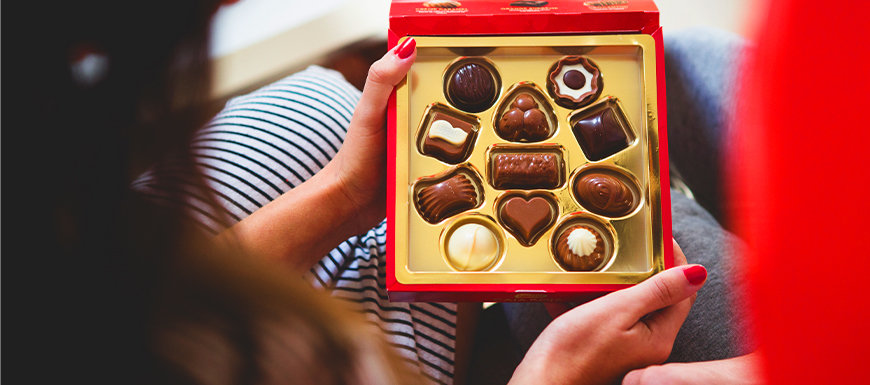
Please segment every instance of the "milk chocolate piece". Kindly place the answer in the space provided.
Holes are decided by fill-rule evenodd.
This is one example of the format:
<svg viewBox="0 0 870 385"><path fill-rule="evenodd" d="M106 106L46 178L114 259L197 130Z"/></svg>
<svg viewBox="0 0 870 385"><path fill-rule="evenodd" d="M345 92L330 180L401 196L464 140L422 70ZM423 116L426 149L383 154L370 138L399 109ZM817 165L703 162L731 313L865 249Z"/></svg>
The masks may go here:
<svg viewBox="0 0 870 385"><path fill-rule="evenodd" d="M557 155L549 153L497 153L492 156L492 167L491 171L493 186L497 189L508 189L512 188L523 189L552 189L558 187L561 183L561 165Z"/></svg>
<svg viewBox="0 0 870 385"><path fill-rule="evenodd" d="M550 95L558 105L571 109L576 109L590 104L599 98L603 89L603 82L598 65L584 56L566 56L553 64L548 75L547 88Z"/></svg>
<svg viewBox="0 0 870 385"><path fill-rule="evenodd" d="M575 195L582 206L592 212L598 214L613 217L619 217L629 214L634 208L635 199L631 189L621 179L608 173L588 172L580 176L575 183L574 188Z"/></svg>
<svg viewBox="0 0 870 385"><path fill-rule="evenodd" d="M429 121L430 122L423 140L422 151L425 155L431 156L446 163L457 164L465 160L470 154L471 147L476 133L474 124L451 115L439 112L435 112L432 116Z"/></svg>
<svg viewBox="0 0 870 385"><path fill-rule="evenodd" d="M422 217L427 221L431 223L437 223L449 217L457 214L463 211L473 208L477 205L478 200L475 188L471 181L463 173L458 173L441 182L423 188L418 191L416 195L418 209Z"/></svg>
<svg viewBox="0 0 870 385"><path fill-rule="evenodd" d="M592 271L600 267L606 258L605 254L606 250L605 240L599 232L591 226L577 225L573 225L562 232L556 243L556 260L564 269L572 271Z"/></svg>
<svg viewBox="0 0 870 385"><path fill-rule="evenodd" d="M624 116L616 103L612 101L607 101L580 116L572 118L572 130L587 158L593 161L601 160L618 152L628 147L629 141L626 132L628 124Z"/></svg>
<svg viewBox="0 0 870 385"><path fill-rule="evenodd" d="M482 64L471 62L460 66L451 74L447 84L446 91L448 99L451 104L464 111L475 113L483 111L491 107L495 101L497 94L497 82L491 70Z"/></svg>
<svg viewBox="0 0 870 385"><path fill-rule="evenodd" d="M513 234L522 245L529 246L533 245L542 234L554 223L556 218L555 210L555 204L548 199L542 196L534 196L530 198L521 195L517 195L503 200L498 211L498 215L505 228Z"/></svg>
<svg viewBox="0 0 870 385"><path fill-rule="evenodd" d="M539 109L534 97L527 92L520 93L511 105L509 110L503 114L496 127L496 132L501 138L511 141L527 141L531 142L544 140L550 136L550 128L545 114Z"/></svg>

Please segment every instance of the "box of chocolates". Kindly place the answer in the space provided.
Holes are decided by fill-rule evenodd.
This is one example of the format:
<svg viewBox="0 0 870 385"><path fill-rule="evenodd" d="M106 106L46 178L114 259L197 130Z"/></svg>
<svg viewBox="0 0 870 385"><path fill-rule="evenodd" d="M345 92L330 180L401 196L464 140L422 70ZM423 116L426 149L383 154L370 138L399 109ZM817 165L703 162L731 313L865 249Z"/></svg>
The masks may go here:
<svg viewBox="0 0 870 385"><path fill-rule="evenodd" d="M657 11L652 1L632 0L599 1L392 1L389 38L391 48L411 36L417 41L417 58L405 80L397 87L388 107L387 290L392 301L580 301L635 284L673 265L670 217L662 41Z"/></svg>

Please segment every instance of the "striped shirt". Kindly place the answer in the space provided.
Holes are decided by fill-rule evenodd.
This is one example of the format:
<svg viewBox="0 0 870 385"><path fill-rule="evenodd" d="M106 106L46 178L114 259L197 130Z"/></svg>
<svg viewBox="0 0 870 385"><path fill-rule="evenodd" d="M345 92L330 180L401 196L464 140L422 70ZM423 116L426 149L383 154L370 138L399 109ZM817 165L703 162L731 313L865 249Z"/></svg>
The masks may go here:
<svg viewBox="0 0 870 385"><path fill-rule="evenodd" d="M203 192L193 184L194 178L168 161L154 167L134 182L133 188L159 202L179 206L209 233L216 234L308 179L325 166L337 152L343 142L352 114L361 94L337 72L316 66L307 69L248 94L230 100L219 114L195 134L190 146L195 164L204 179L208 191ZM365 233L349 238L327 254L305 276L316 287L328 290L335 296L344 299L365 315L368 321L382 330L390 343L407 362L435 384L453 384L456 308L455 303L393 303L388 300L385 288L385 262L386 222L382 223ZM208 195L212 195L223 213L214 213ZM157 174L163 180L173 181L174 187L159 184Z"/></svg>

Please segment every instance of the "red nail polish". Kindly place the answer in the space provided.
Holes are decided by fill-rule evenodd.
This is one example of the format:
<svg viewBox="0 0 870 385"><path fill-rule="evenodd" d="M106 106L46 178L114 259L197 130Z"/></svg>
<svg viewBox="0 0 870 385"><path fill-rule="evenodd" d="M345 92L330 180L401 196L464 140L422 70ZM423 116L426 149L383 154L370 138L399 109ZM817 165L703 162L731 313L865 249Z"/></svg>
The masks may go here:
<svg viewBox="0 0 870 385"><path fill-rule="evenodd" d="M416 46L416 41L412 38L407 38L395 51L396 55L401 59L405 59L409 57L413 53Z"/></svg>
<svg viewBox="0 0 870 385"><path fill-rule="evenodd" d="M698 285L702 283L706 280L707 274L706 269L702 266L698 265L694 265L684 269L683 271L688 281L693 285Z"/></svg>

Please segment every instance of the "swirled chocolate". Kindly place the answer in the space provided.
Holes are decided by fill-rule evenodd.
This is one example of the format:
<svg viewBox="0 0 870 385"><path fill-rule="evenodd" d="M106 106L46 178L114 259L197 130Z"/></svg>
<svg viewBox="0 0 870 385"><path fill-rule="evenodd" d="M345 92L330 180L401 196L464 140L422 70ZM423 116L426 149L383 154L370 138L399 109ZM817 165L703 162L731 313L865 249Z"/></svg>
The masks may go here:
<svg viewBox="0 0 870 385"><path fill-rule="evenodd" d="M590 211L598 214L613 217L618 217L626 215L633 210L635 199L631 189L619 177L604 173L590 172L583 175L575 182L574 189L575 194L581 205Z"/></svg>
<svg viewBox="0 0 870 385"><path fill-rule="evenodd" d="M534 97L528 93L524 92L519 94L515 101L511 104L510 109L503 114L496 126L496 132L501 138L511 141L526 141L528 142L544 140L550 136L550 127L544 112L539 109Z"/></svg>
<svg viewBox="0 0 870 385"><path fill-rule="evenodd" d="M547 153L499 153L492 155L492 184L497 189L552 189L558 187L561 183L561 165L557 154Z"/></svg>
<svg viewBox="0 0 870 385"><path fill-rule="evenodd" d="M574 225L563 231L556 242L556 260L564 269L572 271L590 271L595 270L600 267L606 258L606 248L605 241L598 231L588 226L578 225Z"/></svg>
<svg viewBox="0 0 870 385"><path fill-rule="evenodd" d="M483 111L489 108L495 101L497 94L497 82L491 70L482 64L472 62L464 64L459 67L451 74L446 87L447 96L451 104L464 111L475 113Z"/></svg>
<svg viewBox="0 0 870 385"><path fill-rule="evenodd" d="M464 211L476 207L478 200L477 192L471 181L463 173L458 173L445 180L423 188L419 190L415 196L417 200L417 206L422 217L427 221L431 223L437 223L449 217Z"/></svg>

